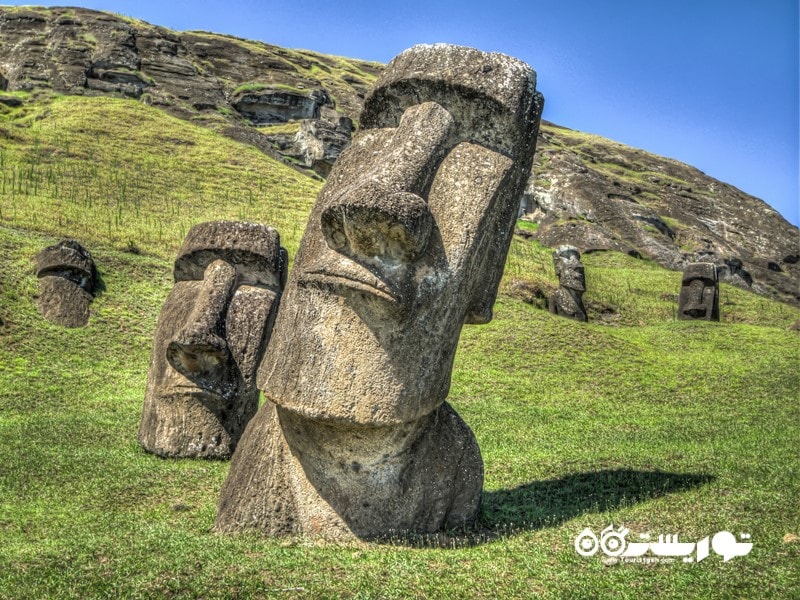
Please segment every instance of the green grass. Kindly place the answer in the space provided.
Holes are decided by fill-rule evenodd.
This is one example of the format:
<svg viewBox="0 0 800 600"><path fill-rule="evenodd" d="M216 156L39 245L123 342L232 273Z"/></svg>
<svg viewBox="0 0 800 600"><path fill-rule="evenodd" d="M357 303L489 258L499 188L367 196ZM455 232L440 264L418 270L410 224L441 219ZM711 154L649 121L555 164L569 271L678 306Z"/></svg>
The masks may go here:
<svg viewBox="0 0 800 600"><path fill-rule="evenodd" d="M209 130L172 117L136 101L103 98L57 97L0 114L0 135L14 143L0 147L0 223L61 236L77 236L89 243L104 241L122 247L132 242L144 252L170 258L193 223L216 219L256 220L274 225L282 233L282 242L294 254L305 219L319 184L249 147L229 140Z"/></svg>
<svg viewBox="0 0 800 600"><path fill-rule="evenodd" d="M784 543L785 534L800 534L800 407L800 338L786 327L800 317L800 311L724 284L721 288L722 323L676 321L674 308L681 275L615 252L585 255L591 323L581 324L554 316L507 295L514 280L555 284L551 250L515 235L492 323L463 328L449 400L473 429L481 446L486 472L481 528L469 535L419 539L412 548L398 543L321 546L310 540L276 540L211 534L215 505L229 463L162 459L143 453L135 441L156 317L171 286L171 261L189 225L212 218L239 218L276 224L293 255L318 185L252 150L133 102L76 98L29 105L0 119L3 143L0 242L0 519L0 598L183 598L288 597L316 598L599 597L793 597L800 579L800 542ZM701 564L604 564L600 557L582 558L572 546L583 527L600 528L625 523L633 533L677 534L686 542L723 530L752 533L753 552L725 563L714 553ZM69 235L84 241L95 257L106 288L92 304L88 327L71 331L43 321L33 306L37 285L31 258L43 247ZM130 240L144 253L126 252ZM600 318L608 306L619 316Z"/></svg>
<svg viewBox="0 0 800 600"><path fill-rule="evenodd" d="M256 83L248 83L238 86L233 92L233 96L246 92L258 92L266 90L280 90L290 92L295 94L304 95L309 92L305 90L285 84L269 84L254 82Z"/></svg>

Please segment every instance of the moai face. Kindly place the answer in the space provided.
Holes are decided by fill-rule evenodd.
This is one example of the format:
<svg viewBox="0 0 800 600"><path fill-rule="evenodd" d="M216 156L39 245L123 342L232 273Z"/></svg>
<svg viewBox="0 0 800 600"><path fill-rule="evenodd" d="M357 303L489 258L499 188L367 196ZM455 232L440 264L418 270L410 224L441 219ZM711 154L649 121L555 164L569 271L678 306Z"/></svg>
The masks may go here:
<svg viewBox="0 0 800 600"><path fill-rule="evenodd" d="M257 409L258 390L255 384L256 368L265 348L286 273L286 254L280 246L278 232L269 226L237 222L209 222L192 227L178 254L174 268L175 286L164 304L157 325L139 437L146 450L165 456L191 456L226 458L232 453L245 426Z"/></svg>
<svg viewBox="0 0 800 600"><path fill-rule="evenodd" d="M566 288L581 292L586 292L585 270L583 265L580 260L580 254L576 247L569 246L560 246L554 253L554 263L556 275L558 276L560 285Z"/></svg>
<svg viewBox="0 0 800 600"><path fill-rule="evenodd" d="M530 169L542 103L535 89L535 72L511 57L448 46L419 46L399 55L366 101L360 129L349 149L340 156L312 211L287 287L268 354L259 369L259 384L273 403L309 418L376 426L412 422L442 404L448 392L452 362L462 324L489 322L520 199Z"/></svg>
<svg viewBox="0 0 800 600"><path fill-rule="evenodd" d="M584 322L588 320L587 312L582 300L582 296L586 289L585 271L580 259L580 254L576 247L569 246L561 246L554 251L553 256L555 271L559 279L559 287L551 297L549 303L550 312L562 316Z"/></svg>
<svg viewBox="0 0 800 600"><path fill-rule="evenodd" d="M719 321L718 280L716 266L710 263L690 263L684 270L681 290L679 297L679 318L684 320L699 319L704 320Z"/></svg>
<svg viewBox="0 0 800 600"><path fill-rule="evenodd" d="M75 240L64 240L41 251L35 258L36 274L39 279L39 289L35 303L41 315L51 322L67 327L81 327L87 324L89 317L89 305L93 299L97 280L97 273L91 254Z"/></svg>

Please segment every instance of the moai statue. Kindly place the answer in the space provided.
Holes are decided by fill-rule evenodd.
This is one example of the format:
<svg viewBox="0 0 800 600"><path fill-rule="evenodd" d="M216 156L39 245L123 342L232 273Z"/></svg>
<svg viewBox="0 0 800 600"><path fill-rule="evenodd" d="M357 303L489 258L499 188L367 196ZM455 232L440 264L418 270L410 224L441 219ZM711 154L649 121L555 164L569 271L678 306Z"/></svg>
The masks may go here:
<svg viewBox="0 0 800 600"><path fill-rule="evenodd" d="M717 270L715 265L711 263L689 263L684 270L679 298L678 319L687 320L697 319L701 320L719 321L719 296Z"/></svg>
<svg viewBox="0 0 800 600"><path fill-rule="evenodd" d="M584 267L580 260L580 254L576 247L569 246L560 246L553 252L553 257L556 274L559 278L559 287L550 299L549 308L551 313L585 322L589 320L583 303L582 296L586 290L585 273Z"/></svg>
<svg viewBox="0 0 800 600"><path fill-rule="evenodd" d="M258 382L267 399L243 436L222 491L215 526L216 531L256 530L266 535L301 535L338 540L380 538L393 533L422 533L472 524L479 508L483 477L482 457L471 429L445 401L461 325L489 321L513 230L520 197L530 170L543 101L535 89L535 71L517 59L462 47L435 45L413 47L392 60L367 98L353 144L338 159L311 213L280 309L268 351L259 368Z"/></svg>
<svg viewBox="0 0 800 600"><path fill-rule="evenodd" d="M72 328L86 326L89 318L89 305L93 299L98 280L97 270L90 252L75 240L63 240L57 244L46 248L39 252L34 259L36 267L36 274L39 279L39 289L36 298L36 306L41 315L48 320L59 325Z"/></svg>
<svg viewBox="0 0 800 600"><path fill-rule="evenodd" d="M199 224L190 229L174 264L175 285L162 308L157 324L138 439L145 450L166 457L228 458L233 452L247 423L257 411L259 391L256 385L256 370L267 343L285 280L287 257L280 245L278 231L268 226L252 223L219 221Z"/></svg>

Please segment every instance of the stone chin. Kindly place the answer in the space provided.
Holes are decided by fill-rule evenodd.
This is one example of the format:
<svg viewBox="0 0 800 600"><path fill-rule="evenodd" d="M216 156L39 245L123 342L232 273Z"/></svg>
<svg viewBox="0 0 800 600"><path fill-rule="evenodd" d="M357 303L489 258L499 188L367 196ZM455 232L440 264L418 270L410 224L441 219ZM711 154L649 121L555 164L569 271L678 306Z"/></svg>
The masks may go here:
<svg viewBox="0 0 800 600"><path fill-rule="evenodd" d="M414 421L431 412L443 402L449 390L450 375L460 327L455 334L427 326L428 320L387 320L378 326L370 326L376 315L397 310L395 303L358 285L329 286L316 282L312 284L290 286L284 294L284 301L276 323L276 331L294 331L291 340L273 338L258 374L259 386L267 397L277 405L311 419L374 426L388 426Z"/></svg>

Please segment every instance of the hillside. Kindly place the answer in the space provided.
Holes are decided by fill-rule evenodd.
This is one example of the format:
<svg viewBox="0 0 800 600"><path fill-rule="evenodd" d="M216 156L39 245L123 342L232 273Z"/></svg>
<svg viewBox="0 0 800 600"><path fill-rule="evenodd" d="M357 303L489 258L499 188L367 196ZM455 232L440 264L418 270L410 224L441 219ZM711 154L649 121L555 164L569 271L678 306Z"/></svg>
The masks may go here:
<svg viewBox="0 0 800 600"><path fill-rule="evenodd" d="M318 547L308 541L219 536L209 533L228 463L163 459L143 453L136 439L156 318L172 283L172 259L189 223L213 217L279 223L283 241L293 255L318 184L277 161L135 100L63 97L34 109L3 158L39 156L39 163L14 162L44 176L5 187L0 242L0 452L0 598L255 597L290 593L302 597L529 597L532 590L545 597L653 594L746 597L781 594L792 584L800 555L795 506L799 492L798 336L786 328L800 317L799 310L723 283L721 289L723 323L675 321L675 299L681 275L620 252L589 253L585 258L589 288L585 297L592 321L587 325L550 315L520 291L556 285L549 249L519 234L513 240L494 319L489 325L464 327L448 399L477 434L486 473L480 530L468 534L410 541L349 547ZM625 523L635 535L678 533L688 541L723 530L751 532L754 551L727 564L714 554L701 565L609 563L576 555L572 542L586 526L598 531L612 523ZM105 289L92 304L88 327L64 330L39 317L34 300L37 288L31 257L63 236L78 236L93 252ZM190 155L192 160L168 162L174 153Z"/></svg>
<svg viewBox="0 0 800 600"><path fill-rule="evenodd" d="M511 246L492 323L463 328L448 400L475 432L486 469L480 529L434 537L355 546L321 546L304 539L277 540L209 533L228 462L161 459L143 452L136 440L156 319L172 284L172 260L191 224L211 219L239 219L274 224L293 257L321 182L229 133L228 116L192 109L190 118L118 93L57 94L39 84L24 92L8 84L0 123L0 598L198 598L299 597L303 598L596 597L787 597L796 584L800 559L797 499L800 495L800 406L800 337L789 327L800 318L799 308L724 282L720 285L721 323L675 320L681 275L649 258L635 258L626 246L586 254L588 325L557 317L543 310L543 297L556 283L547 231L570 230L570 223L613 226L614 219L600 220L593 205L575 219L538 195L540 225L521 219ZM31 258L41 249L65 237L76 237L91 250L104 283L85 329L64 329L42 319L36 309L37 282ZM721 531L752 534L753 552L726 562L714 552L701 563L628 563L576 554L574 540L586 526L598 533L612 523L630 528L630 538L676 534L691 543ZM539 158L540 189L563 190L557 163L578 157L621 186L632 186L639 172L648 178L669 162L646 163L642 154L626 173L614 173L600 152L623 152L611 142L549 125L542 132L567 148ZM682 231L645 187L623 193L654 210L673 231ZM672 170L661 181L685 180L695 172Z"/></svg>
<svg viewBox="0 0 800 600"><path fill-rule="evenodd" d="M314 178L324 177L353 133L364 94L382 68L379 64L285 48L208 32L176 32L123 16L76 8L0 7L0 90L59 94L132 98L252 146L295 167ZM566 242L584 251L615 250L656 261L667 269L681 270L686 263L699 259L717 263L723 280L800 307L800 232L765 203L731 186L707 176L692 167L599 137L544 123L528 194L520 200L528 218L542 225L532 236L551 248ZM0 107L18 104L20 98L0 95Z"/></svg>

